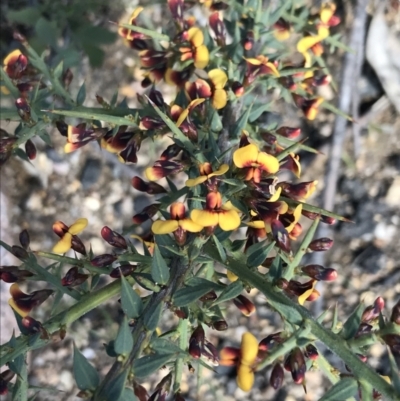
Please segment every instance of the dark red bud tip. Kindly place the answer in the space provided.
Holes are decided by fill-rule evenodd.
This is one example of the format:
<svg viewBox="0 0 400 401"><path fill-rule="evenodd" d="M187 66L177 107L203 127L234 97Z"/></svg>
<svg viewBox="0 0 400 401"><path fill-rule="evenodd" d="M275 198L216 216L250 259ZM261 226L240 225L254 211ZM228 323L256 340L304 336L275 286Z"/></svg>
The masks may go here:
<svg viewBox="0 0 400 401"><path fill-rule="evenodd" d="M318 351L314 345L312 344L308 344L310 345L307 345L305 350L304 352L304 356L312 360L316 360L317 359L319 355Z"/></svg>
<svg viewBox="0 0 400 401"><path fill-rule="evenodd" d="M292 376L293 381L297 384L301 384L304 380L305 375L306 371L306 365L303 353L302 352L299 348L295 348L291 353L290 360L290 369Z"/></svg>
<svg viewBox="0 0 400 401"><path fill-rule="evenodd" d="M323 266L317 265L307 265L302 268L302 271L310 277L316 280L323 281L332 281L336 279L338 275L336 271L337 270L335 270L331 268L324 268Z"/></svg>
<svg viewBox="0 0 400 401"><path fill-rule="evenodd" d="M202 296L202 297L198 299L203 302L212 301L216 299L217 299L217 295L214 290L213 290L208 293Z"/></svg>
<svg viewBox="0 0 400 401"><path fill-rule="evenodd" d="M234 299L233 298L233 302L238 309L246 316L250 316L254 313L256 309L254 304L248 299L244 296L240 295Z"/></svg>
<svg viewBox="0 0 400 401"><path fill-rule="evenodd" d="M196 341L195 339L191 339L189 343L189 353L192 357L196 359L200 358L200 357L202 353L201 347L199 345Z"/></svg>
<svg viewBox="0 0 400 401"><path fill-rule="evenodd" d="M212 326L213 328L218 331L224 331L228 329L228 325L226 321L225 320L222 320L214 322L213 321Z"/></svg>
<svg viewBox="0 0 400 401"><path fill-rule="evenodd" d="M270 380L270 386L276 390L278 389L282 386L284 375L284 371L280 363L276 363L271 373Z"/></svg>
<svg viewBox="0 0 400 401"><path fill-rule="evenodd" d="M129 264L124 264L122 265L121 265L112 270L110 274L110 277L115 278L119 278L122 276L121 275L125 277L130 275L136 268L138 266Z"/></svg>
<svg viewBox="0 0 400 401"><path fill-rule="evenodd" d="M233 82L231 87L233 92L236 96L237 97L241 97L244 93L244 88L242 84L240 82L236 81L234 82Z"/></svg>
<svg viewBox="0 0 400 401"><path fill-rule="evenodd" d="M19 235L19 240L21 245L24 249L28 249L30 242L30 237L28 232L25 228Z"/></svg>
<svg viewBox="0 0 400 401"><path fill-rule="evenodd" d="M114 255L108 254L102 254L104 255L100 255L94 258L90 261L91 264L96 267L105 267L110 265L118 258Z"/></svg>
<svg viewBox="0 0 400 401"><path fill-rule="evenodd" d="M333 244L333 240L329 238L319 238L321 239L317 239L311 242L308 249L311 251L319 252L320 251L325 251L329 250L332 246Z"/></svg>
<svg viewBox="0 0 400 401"><path fill-rule="evenodd" d="M301 129L299 128L295 128L283 126L278 129L277 129L276 133L280 135L290 139L294 139L298 137L301 133Z"/></svg>
<svg viewBox="0 0 400 401"><path fill-rule="evenodd" d="M109 243L111 245L117 248L123 249L127 249L127 243L124 237L118 233L112 230L108 227L104 226L101 231L101 235L103 239Z"/></svg>
<svg viewBox="0 0 400 401"><path fill-rule="evenodd" d="M36 147L33 142L29 139L25 144L25 150L26 154L30 160L34 160L36 158L37 152Z"/></svg>
<svg viewBox="0 0 400 401"><path fill-rule="evenodd" d="M0 395L6 395L8 392L8 384L12 379L14 377L15 373L10 370L6 370L1 373L0 374Z"/></svg>
<svg viewBox="0 0 400 401"><path fill-rule="evenodd" d="M399 300L394 306L392 309L391 318L390 316L390 321L394 322L395 324L400 325L400 298Z"/></svg>

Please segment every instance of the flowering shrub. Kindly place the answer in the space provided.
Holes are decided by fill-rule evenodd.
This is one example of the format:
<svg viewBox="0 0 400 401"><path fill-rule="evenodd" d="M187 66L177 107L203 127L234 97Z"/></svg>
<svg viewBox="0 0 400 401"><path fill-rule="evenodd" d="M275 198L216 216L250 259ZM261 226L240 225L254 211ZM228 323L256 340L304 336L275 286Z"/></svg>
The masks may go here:
<svg viewBox="0 0 400 401"><path fill-rule="evenodd" d="M378 297L373 306L360 304L347 320L339 323L336 308L330 322L326 313L315 319L306 307L320 296L315 283L337 279L336 270L302 262L305 253L329 250L333 242L328 238L313 238L318 225L346 219L307 203L316 188L317 181L302 182L299 150L316 152L298 140L300 128L257 123L261 113L273 109L278 97L297 106L308 120L315 119L321 106L335 110L318 94L317 87L330 84L330 78L321 67L325 41L334 46L329 29L340 22L331 3L325 3L316 14L292 1L263 9L261 1L229 2L208 0L200 4L171 0L163 6L172 18L161 30L149 27L143 7L135 9L127 23L120 23L119 34L136 53L144 73L142 86L148 90L139 98L140 108L136 109L97 97L100 108L83 107L87 90L82 86L75 100L70 96L68 87L73 75L61 64L52 71L21 35L16 35L22 46L7 56L1 74L2 92L14 98L16 107L2 110L2 118L20 122L14 134L2 130L0 141L1 164L14 155L30 160L37 155L31 138L36 135L49 142L50 138L45 128L53 124L65 139L65 152L73 152L95 140L106 150L117 155L122 163L136 163L142 142L168 136L170 144L141 176L132 177L132 187L157 198L133 218L134 228L151 219L151 232L138 238L144 250L135 247L132 239L105 225L99 234L114 250L97 256L77 235L90 223L90 217L67 223L56 221L52 231L61 238L50 252L30 248L29 233L22 231L19 245L0 244L22 262L20 266L1 266L1 279L12 284L10 303L22 334L1 346L0 361L9 368L1 374L1 395L11 391L13 399L22 399L28 390L26 352L41 347L57 337L64 339L72 322L117 295L124 315L116 338L106 346L106 353L116 361L103 378L75 347L74 352L74 376L82 398L97 400L165 400L169 393L174 400L184 400L180 385L183 371L219 365L236 366L238 388L250 392L256 375L263 375L266 368L271 366L270 383L275 390L284 385L284 370L290 372L293 382L306 388L306 374L309 369L320 369L333 384L322 399L337 400L361 395L364 401L374 398L400 399L399 374L392 354L400 351L400 302L386 315L382 298ZM247 317L257 312L254 304L244 294L254 288L265 296L264 303L281 317L284 329L259 340L251 332L244 332L240 348L228 347L219 351L206 337L205 329L226 330L229 324L223 306L232 303ZM391 364L391 375L383 379L366 361L369 347L379 341L386 344ZM57 304L65 295L74 298L76 304L42 322L35 319L35 311L53 295ZM332 350L349 367L346 373L329 364L320 349L320 343ZM175 330L163 332L159 326L162 313L167 308L178 317ZM140 382L162 368L163 378L149 396ZM25 280L45 281L49 288L25 294L18 285ZM176 97L167 105L160 90L162 82L176 87ZM190 16L195 7L209 17L207 24ZM77 126L67 123L70 117L83 119ZM267 92L276 96L269 104L264 101ZM310 228L302 232L305 220L311 220Z"/></svg>

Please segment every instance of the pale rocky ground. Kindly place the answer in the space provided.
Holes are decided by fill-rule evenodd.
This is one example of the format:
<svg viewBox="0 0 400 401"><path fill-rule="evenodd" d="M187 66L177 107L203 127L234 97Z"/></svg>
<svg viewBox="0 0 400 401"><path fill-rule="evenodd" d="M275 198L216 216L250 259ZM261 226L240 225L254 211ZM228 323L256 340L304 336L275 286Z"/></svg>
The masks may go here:
<svg viewBox="0 0 400 401"><path fill-rule="evenodd" d="M347 316L360 300L371 304L377 296L385 297L388 312L400 295L400 118L394 106L389 103L362 132L360 155L356 161L352 154L352 139L348 136L336 201L336 212L353 220L355 224L340 224L335 227L335 245L328 255L327 266L336 268L340 274L337 281L325 287L323 307L332 307L338 302L342 316ZM119 231L130 226L132 216L146 204L146 198L131 187L130 179L155 160L159 152L151 146L144 148L139 154L138 166L122 166L113 156L101 151L96 144L91 144L69 155L62 153L64 139L56 132L51 132L55 148L48 148L41 141L36 142L39 150L37 159L30 164L13 158L1 171L1 238L9 243L17 243L18 234L24 227L31 233L31 249L50 250L56 239L51 229L52 222L59 219L69 223L82 216L88 217L89 225L81 237L98 254L109 251L109 247L100 237L100 228L106 224ZM36 401L73 401L77 392L72 375L72 337L85 356L98 368L101 375L106 373L112 361L104 352L102 344L114 336L118 328L118 309L114 300L101 310L91 313L72 326L66 339L29 355L31 385L55 387L62 393L41 392ZM308 393L304 394L302 387L290 384L290 377L286 375L286 386L276 394L269 386L269 369L257 375L255 389L248 395L237 388L233 370L218 367L216 376L203 370L202 381L196 397L196 375L185 374L181 386L187 400L208 401L263 400L316 401L324 392L327 383L318 372L307 372ZM88 90L87 105L95 105L95 93L109 100L117 86L121 87L120 98L127 96L129 105L134 106L136 94L141 91L139 73L131 51L118 42L106 50L109 56L103 69L89 73L87 67L76 73L77 86L85 79ZM264 298L255 292L250 295L257 306L257 313L249 318L242 317L233 306L228 309L229 328L226 332L209 331L208 338L219 347L239 344L243 331L250 330L260 339L271 333L281 329L280 318L266 309ZM315 123L303 125L303 137L310 137L309 144L328 152L327 144L332 131L333 115L323 112ZM7 285L1 283L1 341L8 340L15 325L7 304ZM327 156L312 157L308 155L303 180L320 179L319 191L324 188L323 175ZM367 73L360 81L360 85L367 85L366 94L375 100L382 95L381 88L372 82ZM373 364L384 372L386 365L382 356L383 348L378 345L372 348ZM286 110L282 125L298 124L300 115L293 110ZM168 327L176 322L171 314L166 313L163 324ZM1 251L1 264L13 264L12 259ZM340 66L331 58L332 69L338 75ZM313 199L313 204L320 204L320 192ZM147 388L153 387L158 378L153 378ZM5 129L12 130L6 123Z"/></svg>

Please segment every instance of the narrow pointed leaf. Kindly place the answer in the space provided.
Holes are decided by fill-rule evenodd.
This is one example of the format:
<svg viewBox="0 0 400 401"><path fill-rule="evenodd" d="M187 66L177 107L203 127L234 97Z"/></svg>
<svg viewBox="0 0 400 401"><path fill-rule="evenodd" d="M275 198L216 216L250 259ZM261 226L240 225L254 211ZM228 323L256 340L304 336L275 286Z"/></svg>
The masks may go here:
<svg viewBox="0 0 400 401"><path fill-rule="evenodd" d="M358 390L358 384L356 379L352 377L345 377L338 382L326 392L322 398L318 401L339 401L343 400L344 401L353 396L355 396Z"/></svg>
<svg viewBox="0 0 400 401"><path fill-rule="evenodd" d="M363 312L366 306L362 303L360 303L352 313L346 321L343 326L343 328L340 334L345 340L350 340L348 339L353 338L357 331L361 322L361 317Z"/></svg>
<svg viewBox="0 0 400 401"><path fill-rule="evenodd" d="M151 268L151 274L154 281L159 284L165 284L168 282L170 275L169 268L167 264L162 256L158 245L155 245L154 250L152 263Z"/></svg>
<svg viewBox="0 0 400 401"><path fill-rule="evenodd" d="M220 295L212 304L212 306L214 306L221 303L232 299L237 297L237 296L241 294L244 288L243 283L239 280L236 281L230 284L224 289Z"/></svg>
<svg viewBox="0 0 400 401"><path fill-rule="evenodd" d="M274 241L267 245L266 241L260 243L254 244L248 248L247 253L246 251L247 257L247 265L250 267L257 267L263 263L268 256L270 252L273 248L275 244L275 242Z"/></svg>
<svg viewBox="0 0 400 401"><path fill-rule="evenodd" d="M76 102L78 106L81 106L84 102L86 98L86 87L84 81L80 88L77 95Z"/></svg>
<svg viewBox="0 0 400 401"><path fill-rule="evenodd" d="M128 369L124 369L113 381L109 381L101 393L96 399L100 401L120 401L125 389L125 385L128 373Z"/></svg>
<svg viewBox="0 0 400 401"><path fill-rule="evenodd" d="M122 309L126 316L130 318L138 318L143 308L143 304L140 297L128 282L123 275L121 278L121 305Z"/></svg>
<svg viewBox="0 0 400 401"><path fill-rule="evenodd" d="M169 361L174 358L174 354L160 354L157 353L145 356L134 361L133 366L134 373L136 377L146 377L159 369Z"/></svg>
<svg viewBox="0 0 400 401"><path fill-rule="evenodd" d="M132 349L133 347L133 339L130 327L129 326L127 318L125 316L122 322L116 338L114 344L114 349L117 354L127 355Z"/></svg>
<svg viewBox="0 0 400 401"><path fill-rule="evenodd" d="M219 240L214 234L212 237L215 245L217 249L219 254L220 254L221 260L223 260L225 263L226 257L226 253L223 246Z"/></svg>
<svg viewBox="0 0 400 401"><path fill-rule="evenodd" d="M97 371L88 361L83 355L76 347L74 343L73 366L73 372L75 380L77 385L80 390L95 390L99 383L99 376Z"/></svg>

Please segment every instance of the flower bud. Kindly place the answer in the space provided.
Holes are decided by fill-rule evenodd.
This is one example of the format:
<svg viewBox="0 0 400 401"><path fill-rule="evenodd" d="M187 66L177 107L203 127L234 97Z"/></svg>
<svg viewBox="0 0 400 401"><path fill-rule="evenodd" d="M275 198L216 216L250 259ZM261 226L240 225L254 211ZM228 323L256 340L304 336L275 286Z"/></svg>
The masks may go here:
<svg viewBox="0 0 400 401"><path fill-rule="evenodd" d="M211 342L207 341L205 341L204 347L201 352L203 356L207 358L214 366L218 366L219 365L219 361L218 352L216 348Z"/></svg>
<svg viewBox="0 0 400 401"><path fill-rule="evenodd" d="M278 333L271 334L266 337L259 342L259 350L266 351L270 350L273 347L277 344L281 344L284 340L282 337L282 332L276 332Z"/></svg>
<svg viewBox="0 0 400 401"><path fill-rule="evenodd" d="M305 361L304 356L301 350L297 347L297 348L293 349L290 355L290 362L289 360L290 370L292 375L293 381L297 384L303 383L306 371L306 365Z"/></svg>
<svg viewBox="0 0 400 401"><path fill-rule="evenodd" d="M317 239L311 242L308 248L309 251L313 251L317 252L321 251L325 251L329 250L332 246L333 244L333 240L329 238L319 238L321 239Z"/></svg>
<svg viewBox="0 0 400 401"><path fill-rule="evenodd" d="M292 139L296 139L301 133L301 129L299 128L295 128L284 126L282 126L276 130L276 133L287 138Z"/></svg>
<svg viewBox="0 0 400 401"><path fill-rule="evenodd" d="M280 363L276 363L273 368L271 373L270 380L270 386L276 390L278 389L282 386L284 375L284 371Z"/></svg>
<svg viewBox="0 0 400 401"><path fill-rule="evenodd" d="M240 97L243 96L244 92L244 88L242 84L239 82L238 81L234 81L232 84L231 88L236 97Z"/></svg>
<svg viewBox="0 0 400 401"><path fill-rule="evenodd" d="M392 309L391 318L390 316L390 321L394 322L395 324L400 325L400 298L399 300L394 306Z"/></svg>
<svg viewBox="0 0 400 401"><path fill-rule="evenodd" d="M59 132L62 136L67 137L68 135L68 125L64 122L65 121L60 120L56 121L56 127Z"/></svg>
<svg viewBox="0 0 400 401"><path fill-rule="evenodd" d="M19 240L22 247L26 250L29 248L30 240L29 234L27 230L25 228L19 235Z"/></svg>
<svg viewBox="0 0 400 401"><path fill-rule="evenodd" d="M220 320L218 321L212 322L212 325L211 325L215 330L220 331L224 331L228 329L228 325L226 321L224 320Z"/></svg>
<svg viewBox="0 0 400 401"><path fill-rule="evenodd" d="M331 268L324 268L323 266L317 265L309 265L302 267L302 271L311 278L312 278L319 281L332 281L336 279L338 275L336 271L337 270L335 270Z"/></svg>
<svg viewBox="0 0 400 401"><path fill-rule="evenodd" d="M75 267L70 268L66 274L62 279L61 282L62 286L72 287L80 285L88 279L89 275L80 273L79 274L79 270L77 266L73 266Z"/></svg>
<svg viewBox="0 0 400 401"><path fill-rule="evenodd" d="M103 239L111 245L117 248L123 249L127 249L127 243L124 237L115 231L111 230L108 226L104 226L101 231L101 235Z"/></svg>
<svg viewBox="0 0 400 401"><path fill-rule="evenodd" d="M217 295L214 290L211 290L211 291L204 295L200 298L198 299L203 302L212 301L216 299L217 299Z"/></svg>
<svg viewBox="0 0 400 401"><path fill-rule="evenodd" d="M90 262L93 266L98 267L105 267L110 265L118 258L114 255L110 254L104 254L93 258Z"/></svg>
<svg viewBox="0 0 400 401"><path fill-rule="evenodd" d="M14 372L8 369L0 373L0 395L6 395L8 392L8 383L11 381L15 374Z"/></svg>
<svg viewBox="0 0 400 401"><path fill-rule="evenodd" d="M248 316L252 315L255 311L255 306L249 299L242 295L240 295L234 299L233 298L233 302L238 309L246 316Z"/></svg>
<svg viewBox="0 0 400 401"><path fill-rule="evenodd" d="M394 353L400 353L400 335L394 334L387 334L383 336L382 337L382 338L392 351Z"/></svg>
<svg viewBox="0 0 400 401"><path fill-rule="evenodd" d="M204 348L205 337L205 333L203 328L200 324L194 331L191 336L189 340L189 352L192 357L196 359L200 358L201 355Z"/></svg>
<svg viewBox="0 0 400 401"><path fill-rule="evenodd" d="M49 335L40 322L29 316L27 316L22 318L21 323L22 325L26 330L28 334L41 333L40 339L48 339Z"/></svg>
<svg viewBox="0 0 400 401"><path fill-rule="evenodd" d="M359 326L359 327L354 337L356 338L360 336L371 332L373 328L373 326L365 322L362 322Z"/></svg>
<svg viewBox="0 0 400 401"><path fill-rule="evenodd" d="M318 358L319 354L317 348L312 344L308 344L305 349L304 354L304 356L312 360L316 360Z"/></svg>
<svg viewBox="0 0 400 401"><path fill-rule="evenodd" d="M79 253L83 255L86 255L86 250L84 245L80 238L73 234L71 244L71 249L72 249Z"/></svg>
<svg viewBox="0 0 400 401"><path fill-rule="evenodd" d="M254 44L254 32L252 31L248 31L247 33L246 31L246 36L245 36L243 45L244 49L248 51L252 49Z"/></svg>
<svg viewBox="0 0 400 401"><path fill-rule="evenodd" d="M29 122L31 119L31 109L29 105L26 100L27 99L22 98L18 98L15 102L15 105L17 108L18 113L21 118L24 122Z"/></svg>
<svg viewBox="0 0 400 401"><path fill-rule="evenodd" d="M157 130L165 127L165 123L160 119L157 117L147 116L143 116L140 121L139 128L143 130Z"/></svg>
<svg viewBox="0 0 400 401"><path fill-rule="evenodd" d="M382 297L378 297L375 301L373 305L368 306L364 311L361 318L361 321L367 323L372 321L379 317L379 315L382 311L384 308L384 301Z"/></svg>
<svg viewBox="0 0 400 401"><path fill-rule="evenodd" d="M33 142L32 142L29 138L25 144L25 150L27 157L28 155L29 160L34 160L36 157L37 152L36 147Z"/></svg>
<svg viewBox="0 0 400 401"><path fill-rule="evenodd" d="M70 68L67 68L62 77L62 81L64 85L64 86L67 90L69 86L73 79L73 74Z"/></svg>
<svg viewBox="0 0 400 401"><path fill-rule="evenodd" d="M153 88L150 93L149 96L150 100L156 105L161 108L162 107L164 106L164 100L162 95L161 92Z"/></svg>
<svg viewBox="0 0 400 401"><path fill-rule="evenodd" d="M28 259L29 255L27 251L23 248L19 246L15 245L11 247L11 253L16 257L19 259L24 260Z"/></svg>
<svg viewBox="0 0 400 401"><path fill-rule="evenodd" d="M289 235L283 224L280 220L275 219L271 221L271 225L272 235L278 247L285 252L290 253L291 249L290 248L290 244Z"/></svg>
<svg viewBox="0 0 400 401"><path fill-rule="evenodd" d="M121 275L125 277L131 275L131 273L135 270L137 266L135 265L127 264L123 264L113 269L110 274L110 277L115 278L119 278L122 276Z"/></svg>
<svg viewBox="0 0 400 401"><path fill-rule="evenodd" d="M143 192L147 193L151 195L159 194L167 192L164 187L154 182L147 182L137 176L133 177L131 182L133 187L137 190Z"/></svg>

